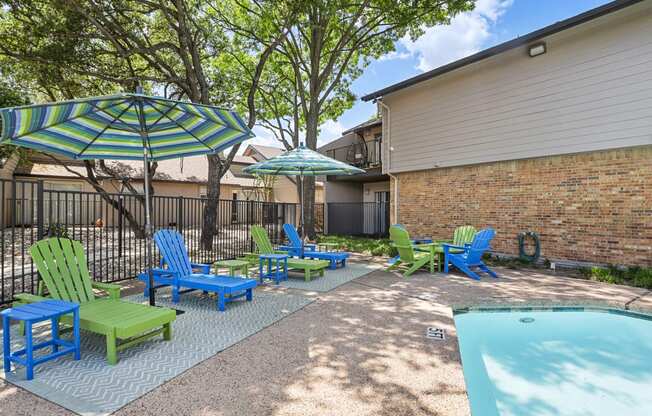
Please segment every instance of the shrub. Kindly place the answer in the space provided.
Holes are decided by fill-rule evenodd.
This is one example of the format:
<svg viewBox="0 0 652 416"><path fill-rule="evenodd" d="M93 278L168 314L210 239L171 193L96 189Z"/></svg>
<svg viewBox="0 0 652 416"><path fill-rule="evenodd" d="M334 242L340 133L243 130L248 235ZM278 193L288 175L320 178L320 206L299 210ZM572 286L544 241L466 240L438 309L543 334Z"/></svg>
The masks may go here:
<svg viewBox="0 0 652 416"><path fill-rule="evenodd" d="M619 270L614 267L604 268L592 267L590 276L591 280L615 284L622 284L624 279L623 279Z"/></svg>
<svg viewBox="0 0 652 416"><path fill-rule="evenodd" d="M68 228L62 224L58 223L52 223L54 224L50 224L46 231L46 236L51 237L66 238L66 239L70 238L68 232Z"/></svg>
<svg viewBox="0 0 652 416"><path fill-rule="evenodd" d="M622 284L645 288L652 289L652 268L633 267L621 268L614 266L609 266L605 268L596 267L581 269L580 272L592 280L609 283L618 284Z"/></svg>
<svg viewBox="0 0 652 416"><path fill-rule="evenodd" d="M637 268L633 273L633 282L634 286L650 289L652 289L652 268Z"/></svg>
<svg viewBox="0 0 652 416"><path fill-rule="evenodd" d="M372 238L347 236L327 235L329 236L319 236L318 241L338 244L341 249L347 251L354 252L376 256L385 256L392 257L396 255L396 249L390 245L389 239L383 238L376 239Z"/></svg>

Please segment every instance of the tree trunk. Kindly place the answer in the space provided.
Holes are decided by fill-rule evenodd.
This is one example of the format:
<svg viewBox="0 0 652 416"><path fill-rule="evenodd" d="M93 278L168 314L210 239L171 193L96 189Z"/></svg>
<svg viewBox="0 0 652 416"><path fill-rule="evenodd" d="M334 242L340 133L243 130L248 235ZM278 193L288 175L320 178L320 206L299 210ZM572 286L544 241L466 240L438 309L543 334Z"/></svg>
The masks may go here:
<svg viewBox="0 0 652 416"><path fill-rule="evenodd" d="M304 198L303 202L304 210L304 231L306 236L310 239L315 239L316 235L314 219L315 187L315 178L312 176L308 176L303 179L304 193ZM317 99L311 99L310 108L306 120L306 145L309 149L316 150L317 138L319 123L318 118L319 110L317 104Z"/></svg>
<svg viewBox="0 0 652 416"><path fill-rule="evenodd" d="M124 199L116 198L104 190L99 183L94 183L89 181L89 182L102 199L109 205L115 209L118 213L126 219L130 228L134 233L135 238L140 239L145 238L145 229L143 223L138 221L134 216L124 205ZM144 199L141 203L144 208Z"/></svg>
<svg viewBox="0 0 652 416"><path fill-rule="evenodd" d="M108 202L118 211L119 215L122 215L126 219L128 223L130 228L133 232L136 239L143 239L146 237L144 224L140 224L134 217L129 210L125 208L123 203L124 199L116 201L113 199L114 202ZM112 199L108 195L104 200Z"/></svg>
<svg viewBox="0 0 652 416"><path fill-rule="evenodd" d="M209 251L213 249L213 238L217 230L217 217L220 193L220 164L218 155L207 155L208 162L207 200L204 206L203 213L203 218L201 238L201 245L202 249Z"/></svg>
<svg viewBox="0 0 652 416"><path fill-rule="evenodd" d="M304 232L307 237L313 241L316 237L314 209L315 191L315 176L307 176L303 178L304 192L304 224L305 222Z"/></svg>

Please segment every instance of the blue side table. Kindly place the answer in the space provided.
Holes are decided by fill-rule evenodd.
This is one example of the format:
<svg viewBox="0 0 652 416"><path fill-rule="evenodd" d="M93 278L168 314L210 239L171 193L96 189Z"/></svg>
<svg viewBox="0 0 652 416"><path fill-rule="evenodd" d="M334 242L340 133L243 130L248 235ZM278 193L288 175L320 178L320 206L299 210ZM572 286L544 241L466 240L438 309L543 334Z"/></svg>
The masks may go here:
<svg viewBox="0 0 652 416"><path fill-rule="evenodd" d="M5 310L1 312L3 323L3 347L4 367L5 375L11 371L11 362L26 366L26 380L33 380L34 366L69 353L74 353L75 360L80 360L79 304L58 300L46 300L39 302L22 305ZM14 352L10 352L10 320L25 322L25 348ZM52 339L37 344L33 344L32 324L51 319L52 330L51 328ZM73 342L66 341L59 338L59 318L64 315L73 313ZM50 346L53 348L51 353L34 358L34 351Z"/></svg>
<svg viewBox="0 0 652 416"><path fill-rule="evenodd" d="M282 280L288 280L288 268L287 263L289 256L286 254L261 254L259 257L259 275L260 283L262 284L264 278L273 279L277 285ZM265 262L267 265L267 273L264 273L264 268Z"/></svg>

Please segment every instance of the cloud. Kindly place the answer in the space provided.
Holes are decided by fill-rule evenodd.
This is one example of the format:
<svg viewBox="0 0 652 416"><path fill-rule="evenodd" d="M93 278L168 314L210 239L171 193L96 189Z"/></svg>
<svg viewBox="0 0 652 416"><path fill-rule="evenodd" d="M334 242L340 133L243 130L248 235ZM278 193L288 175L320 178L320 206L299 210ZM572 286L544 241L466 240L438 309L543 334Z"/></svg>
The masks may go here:
<svg viewBox="0 0 652 416"><path fill-rule="evenodd" d="M396 51L392 51L392 52L386 54L377 59L380 61L400 60L409 59L412 55L412 53L407 51L403 52Z"/></svg>
<svg viewBox="0 0 652 416"><path fill-rule="evenodd" d="M426 28L424 34L413 42L407 37L400 40L400 44L413 55L417 57L419 62L417 68L424 72L445 64L473 54L481 50L492 35L491 31L497 21L512 4L514 0L477 0L475 9L469 12L461 14L452 19L450 25L445 25Z"/></svg>
<svg viewBox="0 0 652 416"><path fill-rule="evenodd" d="M279 141L278 141L270 130L261 126L255 126L253 130L255 137L246 141L241 148L239 152L241 154L248 144L255 144L283 148L283 144ZM340 137L342 132L347 129L338 121L329 120L320 126L320 129L317 146L319 147ZM300 140L304 141L304 135L302 132Z"/></svg>
<svg viewBox="0 0 652 416"><path fill-rule="evenodd" d="M340 137L341 137L342 132L347 129L338 121L328 120L320 126L320 131L317 146L319 147L332 141Z"/></svg>

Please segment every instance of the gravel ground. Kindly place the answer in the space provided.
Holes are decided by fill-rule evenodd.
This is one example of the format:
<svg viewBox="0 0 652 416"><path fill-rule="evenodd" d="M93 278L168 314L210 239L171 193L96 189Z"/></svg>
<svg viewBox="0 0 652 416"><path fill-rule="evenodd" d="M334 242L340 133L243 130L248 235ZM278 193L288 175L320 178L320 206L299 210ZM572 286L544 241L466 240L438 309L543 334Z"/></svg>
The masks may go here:
<svg viewBox="0 0 652 416"><path fill-rule="evenodd" d="M319 295L314 303L207 360L118 411L115 415L187 415L192 416L255 415L468 415L469 411L452 313L450 305L533 302L573 302L606 303L621 307L651 310L652 296L648 290L497 268L501 278L497 280L484 279L478 283L462 276L417 274L408 279L382 271L370 273L330 292ZM68 411L6 383L0 387L0 415L66 415ZM443 327L447 333L447 341L434 341L424 337L427 326ZM258 290L291 290L264 286ZM137 283L124 291L140 290Z"/></svg>

